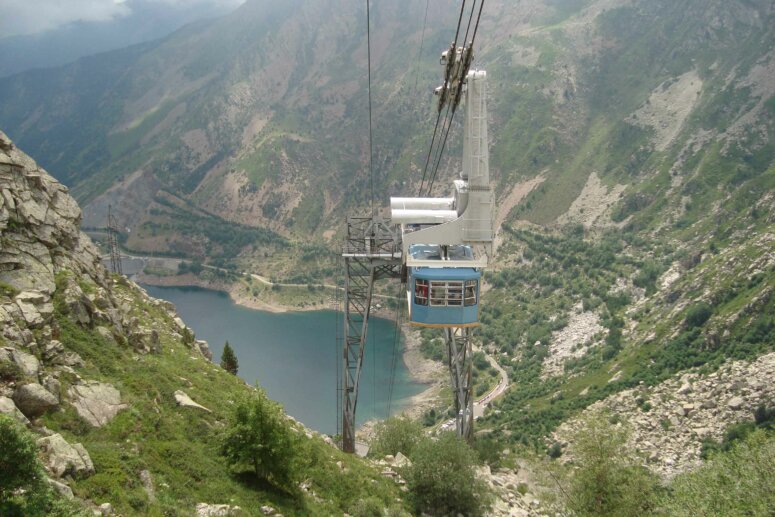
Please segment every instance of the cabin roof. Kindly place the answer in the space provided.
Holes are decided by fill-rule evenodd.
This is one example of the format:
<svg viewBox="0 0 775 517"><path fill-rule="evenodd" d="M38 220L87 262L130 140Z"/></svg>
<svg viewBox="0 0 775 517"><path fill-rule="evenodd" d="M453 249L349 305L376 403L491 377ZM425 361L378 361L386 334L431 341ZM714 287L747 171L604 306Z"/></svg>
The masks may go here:
<svg viewBox="0 0 775 517"><path fill-rule="evenodd" d="M462 267L446 268L442 267L436 268L416 267L418 268L412 268L412 275L416 278L435 280L463 280L478 279L481 277L481 273L474 268L460 268Z"/></svg>

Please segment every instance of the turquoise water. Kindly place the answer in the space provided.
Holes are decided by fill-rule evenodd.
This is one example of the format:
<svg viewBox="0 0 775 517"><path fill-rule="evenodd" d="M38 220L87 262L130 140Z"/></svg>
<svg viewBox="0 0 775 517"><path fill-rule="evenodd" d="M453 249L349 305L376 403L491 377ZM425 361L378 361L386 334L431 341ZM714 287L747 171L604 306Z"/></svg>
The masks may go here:
<svg viewBox="0 0 775 517"><path fill-rule="evenodd" d="M197 337L208 341L215 361L219 363L224 344L228 339L239 361L239 375L249 383L259 382L271 398L283 404L285 411L309 427L333 435L337 429L337 396L336 371L342 357L335 338L338 317L336 311L321 311L274 313L249 309L236 304L224 293L199 288L143 286L151 296L167 300L175 304L181 317L194 331ZM356 423L360 425L369 418L386 418L395 326L391 321L374 317L370 323L368 342L359 392ZM391 410L393 414L407 404L409 398L423 390L424 386L411 380L400 355L397 360ZM339 321L340 333L343 324Z"/></svg>

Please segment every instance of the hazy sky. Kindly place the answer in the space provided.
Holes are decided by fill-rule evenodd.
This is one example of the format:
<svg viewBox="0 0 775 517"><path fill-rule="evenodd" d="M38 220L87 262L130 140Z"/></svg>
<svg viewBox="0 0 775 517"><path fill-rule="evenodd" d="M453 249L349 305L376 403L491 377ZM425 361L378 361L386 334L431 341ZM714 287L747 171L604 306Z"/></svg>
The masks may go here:
<svg viewBox="0 0 775 517"><path fill-rule="evenodd" d="M56 28L65 24L76 21L105 21L130 14L133 0L0 0L0 35L4 37L21 34L32 34ZM237 6L245 0L141 0L148 3L155 2L177 5L209 4L220 4L226 6Z"/></svg>

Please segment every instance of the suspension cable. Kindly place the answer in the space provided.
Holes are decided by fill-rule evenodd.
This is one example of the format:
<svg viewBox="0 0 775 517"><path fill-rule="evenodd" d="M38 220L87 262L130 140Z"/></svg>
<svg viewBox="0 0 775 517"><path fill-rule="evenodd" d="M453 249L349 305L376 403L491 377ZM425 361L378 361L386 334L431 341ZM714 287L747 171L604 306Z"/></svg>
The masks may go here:
<svg viewBox="0 0 775 517"><path fill-rule="evenodd" d="M441 118L441 111L439 111L437 117L432 137L431 146L429 147L423 172L423 176L421 182L418 192L418 197L422 197L422 192L426 177L430 160L434 145L434 143Z"/></svg>
<svg viewBox="0 0 775 517"><path fill-rule="evenodd" d="M367 56L368 78L368 100L369 122L369 165L372 217L376 216L375 207L374 173L373 166L373 156L372 103L371 78L371 56L370 33L370 1L366 0L367 35Z"/></svg>
<svg viewBox="0 0 775 517"><path fill-rule="evenodd" d="M434 170L428 185L428 196L431 196L431 191L437 175L438 170L447 141L451 128L455 112L453 111L451 116L449 120L449 125L448 125L435 163Z"/></svg>
<svg viewBox="0 0 775 517"><path fill-rule="evenodd" d="M442 131L444 135L440 153L437 156L428 186L428 195L430 195L431 190L435 181L441 159L452 124L452 120L454 117L455 111L453 110L448 126L444 129ZM472 49L474 43L480 22L484 3L484 0L481 0L470 44ZM476 0L474 0L470 15L465 37L467 38L475 10L476 6ZM458 87L462 88L462 84Z"/></svg>
<svg viewBox="0 0 775 517"><path fill-rule="evenodd" d="M423 176L420 187L418 192L418 196L422 196L422 192L428 170L428 166L430 162L430 158L433 152L434 146L438 145L436 138L439 123L441 119L441 111L439 111L436 122L430 146L423 171ZM465 9L466 0L462 0L455 36L452 47L453 47L453 59L454 57L454 52L456 52L458 39L460 34L460 30Z"/></svg>
<svg viewBox="0 0 775 517"><path fill-rule="evenodd" d="M417 63L416 78L414 87L415 93L417 90L419 80L421 60L424 43L425 29L426 31L428 13L429 3L430 0L426 0L425 12L424 17L423 26L421 36L421 42L418 54Z"/></svg>
<svg viewBox="0 0 775 517"><path fill-rule="evenodd" d="M387 417L389 418L391 415L393 391L395 380L395 373L397 365L399 348L401 337L401 328L403 316L403 305L406 300L406 296L403 296L406 289L406 281L402 281L399 287L398 301L395 314L394 340L393 347L390 373L388 397L387 408Z"/></svg>

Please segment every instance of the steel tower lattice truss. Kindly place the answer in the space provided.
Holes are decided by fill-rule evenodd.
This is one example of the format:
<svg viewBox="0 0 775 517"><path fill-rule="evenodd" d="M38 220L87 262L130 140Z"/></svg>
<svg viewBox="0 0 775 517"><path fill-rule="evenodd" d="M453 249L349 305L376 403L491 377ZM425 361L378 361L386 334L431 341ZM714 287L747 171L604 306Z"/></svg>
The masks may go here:
<svg viewBox="0 0 775 517"><path fill-rule="evenodd" d="M343 252L345 264L345 327L343 349L343 362L341 396L341 407L342 415L341 424L342 450L346 452L355 452L355 416L372 300L375 281L385 278L401 278L401 257L399 236L394 228L390 227L389 223L376 217L347 219L347 235Z"/></svg>

